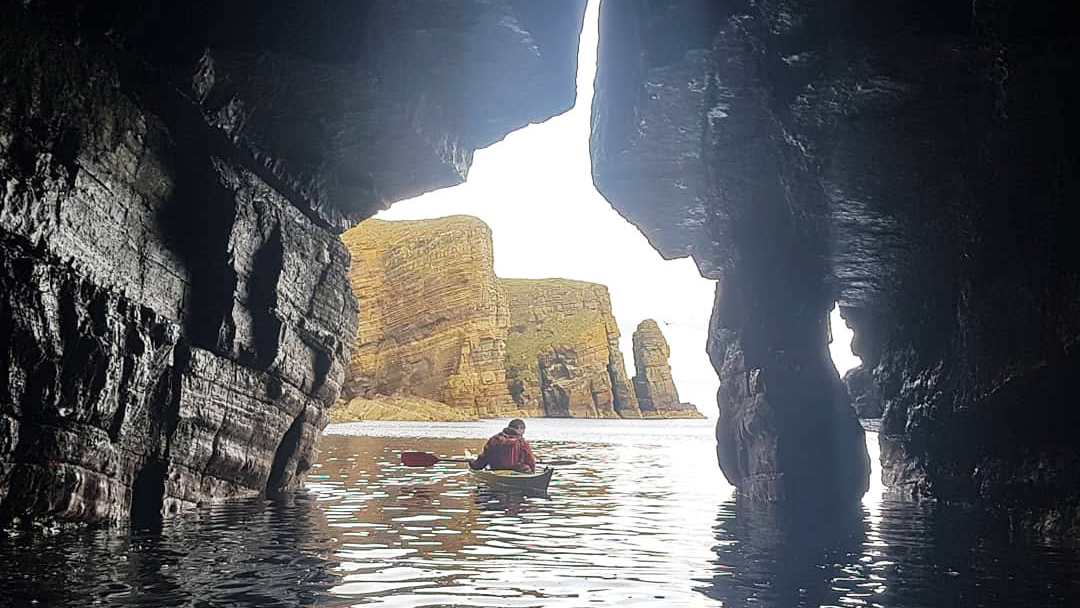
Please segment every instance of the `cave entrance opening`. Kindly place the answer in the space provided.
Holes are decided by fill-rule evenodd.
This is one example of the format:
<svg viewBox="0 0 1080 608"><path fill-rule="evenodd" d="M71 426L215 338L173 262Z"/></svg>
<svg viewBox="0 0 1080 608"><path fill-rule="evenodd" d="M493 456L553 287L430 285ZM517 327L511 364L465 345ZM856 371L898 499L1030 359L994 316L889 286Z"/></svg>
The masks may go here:
<svg viewBox="0 0 1080 608"><path fill-rule="evenodd" d="M862 364L862 360L853 352L852 343L854 336L853 330L849 328L840 314L838 302L834 304L829 316L830 332L829 350L832 360L841 378L850 370Z"/></svg>
<svg viewBox="0 0 1080 608"><path fill-rule="evenodd" d="M399 202L375 217L380 220L419 220L466 214L481 219L491 229L495 274L501 279L533 279L562 278L606 285L621 335L618 344L628 363L627 378L634 375L632 336L640 321L654 319L670 346L669 364L682 401L695 404L704 416L715 419L718 378L704 350L714 292L714 281L703 279L690 259L663 260L638 229L618 214L593 186L589 145L591 111L597 55L599 0L588 3L579 46L576 104L566 113L509 134L504 140L476 152L466 183Z"/></svg>
<svg viewBox="0 0 1080 608"><path fill-rule="evenodd" d="M621 332L619 348L626 355L633 353L633 331L643 319L655 319L670 347L671 374L682 400L696 405L707 418L718 417L716 398L719 381L705 350L716 282L702 278L691 258L663 260L641 232L615 211L593 185L589 144L592 100L597 58L599 0L589 1L579 42L576 104L566 113L513 132L496 144L476 151L466 183L401 201L374 217L381 221L425 220L460 215L479 217L491 230L495 275L502 279L543 279L557 277L607 285L613 311ZM854 365L849 347L850 335L834 307L832 315L833 339L830 350L840 375ZM430 370L396 370L397 376L427 374ZM634 376L633 358L626 356L627 377Z"/></svg>

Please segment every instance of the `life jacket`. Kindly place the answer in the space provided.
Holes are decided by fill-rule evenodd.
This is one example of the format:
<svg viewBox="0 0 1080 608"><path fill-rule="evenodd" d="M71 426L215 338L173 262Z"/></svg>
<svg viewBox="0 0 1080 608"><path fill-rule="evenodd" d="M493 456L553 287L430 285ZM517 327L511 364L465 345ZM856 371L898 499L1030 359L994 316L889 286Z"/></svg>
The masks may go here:
<svg viewBox="0 0 1080 608"><path fill-rule="evenodd" d="M513 427L509 427L488 440L481 455L470 466L474 469L481 469L487 467L496 470L515 470L525 472L533 472L535 468L535 459L528 443Z"/></svg>

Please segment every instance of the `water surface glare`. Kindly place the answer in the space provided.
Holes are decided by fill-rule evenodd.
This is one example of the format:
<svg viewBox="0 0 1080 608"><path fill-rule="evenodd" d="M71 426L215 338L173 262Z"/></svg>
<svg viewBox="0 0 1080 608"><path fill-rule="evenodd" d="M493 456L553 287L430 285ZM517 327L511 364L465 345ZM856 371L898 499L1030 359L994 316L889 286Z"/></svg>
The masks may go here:
<svg viewBox="0 0 1080 608"><path fill-rule="evenodd" d="M578 464L558 468L547 495L529 495L480 487L460 463L410 469L399 464L399 452L417 449L451 457L478 447L501 423L359 423L331 426L322 440L320 462L309 473L306 492L275 500L251 499L217 504L166 521L161 531L26 531L0 540L0 606L175 606L248 608L256 606L519 607L652 606L862 606L935 607L958 606L1080 606L1080 552L1033 546L988 533L982 518L972 512L880 500L880 483L855 509L791 515L736 499L715 464L711 421L621 421L530 419L527 435L541 458L577 460ZM869 435L868 444L876 455L876 435Z"/></svg>

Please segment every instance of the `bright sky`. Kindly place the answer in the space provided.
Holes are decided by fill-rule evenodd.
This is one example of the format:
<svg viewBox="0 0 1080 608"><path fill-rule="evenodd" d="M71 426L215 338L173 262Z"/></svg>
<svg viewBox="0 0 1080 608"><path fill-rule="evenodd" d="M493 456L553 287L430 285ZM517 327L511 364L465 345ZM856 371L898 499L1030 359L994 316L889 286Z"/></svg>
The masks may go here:
<svg viewBox="0 0 1080 608"><path fill-rule="evenodd" d="M849 329L839 314L839 309L835 304L830 313L830 325L833 339L829 346L831 357L841 376L847 371L861 364L861 359L853 354L850 347L853 336L853 330Z"/></svg>
<svg viewBox="0 0 1080 608"><path fill-rule="evenodd" d="M595 71L599 1L589 2L580 44L577 104L567 113L508 135L503 141L476 152L467 183L396 203L375 217L386 220L427 219L463 213L481 218L492 228L496 275L505 278L540 278L559 277L601 283L609 287L614 313L622 333L621 344L632 377L632 334L640 320L655 318L670 344L672 373L681 399L695 404L706 417L717 418L716 393L719 383L705 350L715 282L701 278L690 258L665 262L635 227L622 218L593 187L589 152L590 112ZM849 343L838 335L832 346Z"/></svg>

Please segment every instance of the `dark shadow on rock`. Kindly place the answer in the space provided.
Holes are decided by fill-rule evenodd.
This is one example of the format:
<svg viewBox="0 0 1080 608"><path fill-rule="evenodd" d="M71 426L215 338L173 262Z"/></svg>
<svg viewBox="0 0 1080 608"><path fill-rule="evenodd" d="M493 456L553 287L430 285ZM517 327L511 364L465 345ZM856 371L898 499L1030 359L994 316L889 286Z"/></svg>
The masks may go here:
<svg viewBox="0 0 1080 608"><path fill-rule="evenodd" d="M277 306L277 289L283 271L285 246L280 226L275 225L270 234L255 253L252 268L247 305L252 314L254 349L251 365L257 369L268 369L277 357L283 324L281 319L275 313Z"/></svg>
<svg viewBox="0 0 1080 608"><path fill-rule="evenodd" d="M284 490L300 476L302 467L297 458L302 444L303 430L305 420L303 410L295 419L280 441L276 450L266 488L267 492L279 492Z"/></svg>
<svg viewBox="0 0 1080 608"><path fill-rule="evenodd" d="M209 159L197 153L197 144L178 137L175 165L177 187L166 207L159 212L158 229L163 240L180 258L190 274L190 285L183 311L186 337L196 346L220 352L222 324L232 306L238 278L227 262L229 236L236 219L236 204L233 194L221 182Z"/></svg>
<svg viewBox="0 0 1080 608"><path fill-rule="evenodd" d="M138 529L159 529L162 522L167 471L167 466L163 461L156 459L151 459L138 471L132 484L132 494L130 514L130 522L132 527Z"/></svg>

